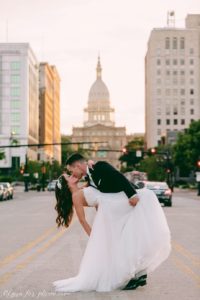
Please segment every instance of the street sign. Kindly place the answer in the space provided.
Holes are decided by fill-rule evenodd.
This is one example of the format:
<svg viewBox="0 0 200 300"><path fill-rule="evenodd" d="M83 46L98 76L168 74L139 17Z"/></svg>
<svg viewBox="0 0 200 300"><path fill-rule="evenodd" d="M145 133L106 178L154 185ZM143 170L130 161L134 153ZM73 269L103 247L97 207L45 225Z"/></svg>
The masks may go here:
<svg viewBox="0 0 200 300"><path fill-rule="evenodd" d="M142 151L141 150L137 150L136 153L136 157L142 157Z"/></svg>
<svg viewBox="0 0 200 300"><path fill-rule="evenodd" d="M200 172L196 172L196 181L199 182L200 182Z"/></svg>

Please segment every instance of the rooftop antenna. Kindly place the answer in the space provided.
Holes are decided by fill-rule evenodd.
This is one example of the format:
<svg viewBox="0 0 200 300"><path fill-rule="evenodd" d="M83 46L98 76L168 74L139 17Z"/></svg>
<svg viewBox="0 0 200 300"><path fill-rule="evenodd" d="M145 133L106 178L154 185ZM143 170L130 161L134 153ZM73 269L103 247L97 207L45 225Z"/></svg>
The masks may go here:
<svg viewBox="0 0 200 300"><path fill-rule="evenodd" d="M175 11L171 10L172 11L168 11L167 14L167 26L170 27L175 27Z"/></svg>

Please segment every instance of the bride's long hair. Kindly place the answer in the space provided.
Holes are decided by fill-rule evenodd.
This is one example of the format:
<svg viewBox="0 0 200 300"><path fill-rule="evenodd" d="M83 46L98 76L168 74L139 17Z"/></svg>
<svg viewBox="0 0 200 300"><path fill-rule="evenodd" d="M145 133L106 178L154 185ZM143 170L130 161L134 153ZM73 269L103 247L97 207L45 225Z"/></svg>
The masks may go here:
<svg viewBox="0 0 200 300"><path fill-rule="evenodd" d="M70 224L72 220L73 214L73 209L72 194L68 186L66 179L61 175L58 180L56 184L55 190L55 194L57 202L55 208L56 212L57 210L58 215L56 219L57 227L64 226L64 227L68 227Z"/></svg>

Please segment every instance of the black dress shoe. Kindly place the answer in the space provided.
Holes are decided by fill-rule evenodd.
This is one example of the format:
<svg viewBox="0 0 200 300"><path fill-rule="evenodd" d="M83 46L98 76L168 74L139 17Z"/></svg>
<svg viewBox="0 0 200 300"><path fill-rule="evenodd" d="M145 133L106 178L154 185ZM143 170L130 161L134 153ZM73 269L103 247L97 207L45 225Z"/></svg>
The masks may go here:
<svg viewBox="0 0 200 300"><path fill-rule="evenodd" d="M122 289L125 290L133 290L139 287L139 286L143 286L147 284L146 278L147 280L147 275L145 275L147 274L143 275L136 279L131 279L125 287L125 288Z"/></svg>

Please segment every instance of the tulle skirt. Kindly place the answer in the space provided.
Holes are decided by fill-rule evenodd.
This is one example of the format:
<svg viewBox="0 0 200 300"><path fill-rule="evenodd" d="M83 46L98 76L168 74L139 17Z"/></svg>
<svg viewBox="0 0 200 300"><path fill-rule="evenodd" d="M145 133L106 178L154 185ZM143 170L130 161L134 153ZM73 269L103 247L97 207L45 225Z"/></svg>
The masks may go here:
<svg viewBox="0 0 200 300"><path fill-rule="evenodd" d="M171 248L171 241L169 228L162 208L155 194L149 190L144 188L137 191L140 200L135 207L130 206L127 197L124 192L110 194L98 193L98 201L99 205L92 228L92 231L85 250L77 276L71 278L54 281L53 284L55 291L60 292L93 291L101 291L105 292L124 288L129 280L141 271L148 274L156 269L169 255Z"/></svg>

